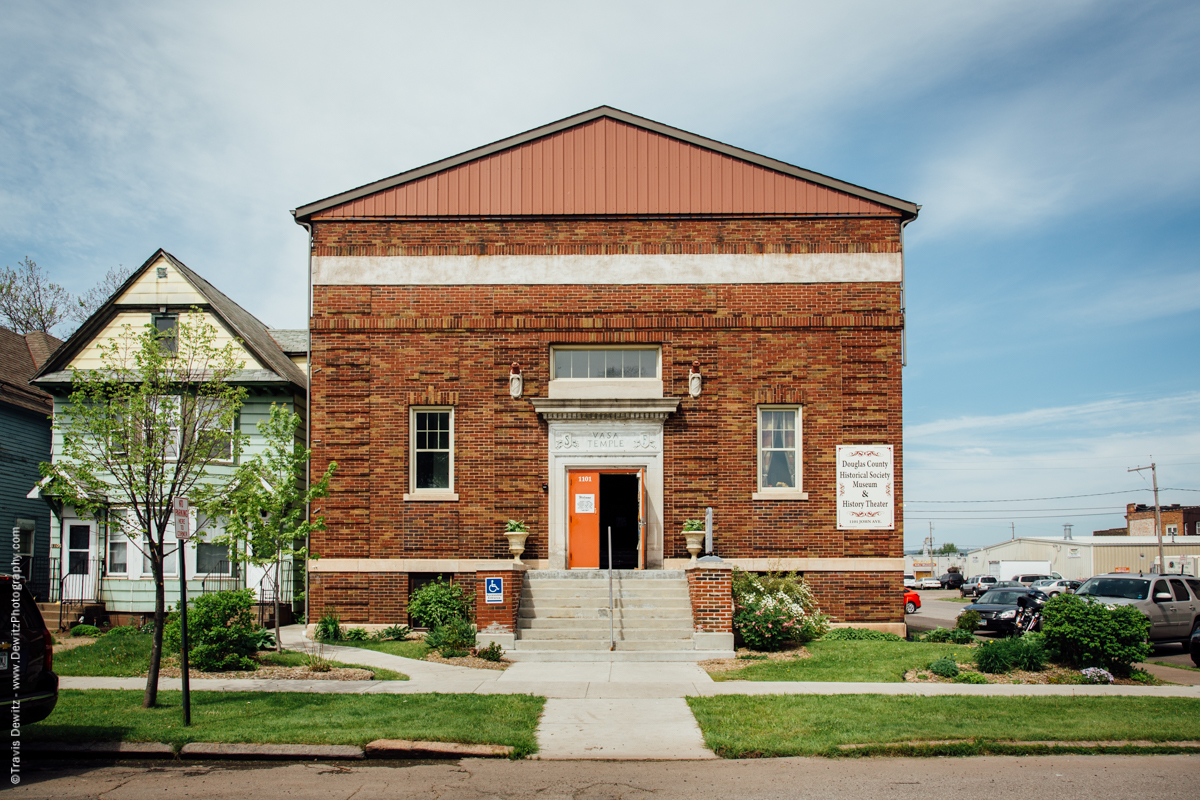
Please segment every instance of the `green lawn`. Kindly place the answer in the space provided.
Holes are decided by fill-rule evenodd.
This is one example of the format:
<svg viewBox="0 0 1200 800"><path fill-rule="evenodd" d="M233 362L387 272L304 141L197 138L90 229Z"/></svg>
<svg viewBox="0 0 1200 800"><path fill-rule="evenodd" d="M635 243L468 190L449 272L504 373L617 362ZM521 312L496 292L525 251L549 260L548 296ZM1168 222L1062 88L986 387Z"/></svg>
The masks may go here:
<svg viewBox="0 0 1200 800"><path fill-rule="evenodd" d="M54 656L54 672L61 676L137 677L145 673L148 668L152 639L152 635L119 633L104 635L91 644L82 645ZM282 666L301 666L305 654L286 651L281 654L272 654L264 657L264 662ZM373 667L360 667L373 671L376 680L408 680L407 676L395 671ZM333 667L358 667L359 665L330 661Z"/></svg>
<svg viewBox="0 0 1200 800"><path fill-rule="evenodd" d="M902 682L906 670L924 667L937 658L951 657L965 663L969 661L970 650L963 645L923 643L900 641L818 641L805 645L811 654L811 658L751 662L749 666L735 671L712 674L713 680L793 681Z"/></svg>
<svg viewBox="0 0 1200 800"><path fill-rule="evenodd" d="M411 640L409 641L345 641L331 642L327 644L341 646L356 647L408 658L420 660L428 653L430 648L421 640Z"/></svg>
<svg viewBox="0 0 1200 800"><path fill-rule="evenodd" d="M1150 663L1165 667L1170 667L1170 668L1194 671L1200 672L1200 668L1188 665L1159 661L1151 661Z"/></svg>
<svg viewBox="0 0 1200 800"><path fill-rule="evenodd" d="M897 749L869 748L850 751L854 756L894 752L904 755L970 755L988 753L1038 752L1042 747L1004 745L1010 741L1200 740L1200 700L1181 698L1113 697L1014 697L841 695L837 696L740 696L691 697L687 698L709 747L722 757L732 758L846 754L837 745L902 743L954 739L977 739L974 743L918 745Z"/></svg>
<svg viewBox="0 0 1200 800"><path fill-rule="evenodd" d="M142 709L142 692L111 690L61 690L57 707L47 720L22 727L25 739L77 742L96 741L158 741L180 746L189 742L342 744L360 745L382 738L512 745L520 756L536 751L535 731L545 698L522 695L379 694L367 695L237 692L192 692L192 727L181 726L180 692L159 692L159 708Z"/></svg>

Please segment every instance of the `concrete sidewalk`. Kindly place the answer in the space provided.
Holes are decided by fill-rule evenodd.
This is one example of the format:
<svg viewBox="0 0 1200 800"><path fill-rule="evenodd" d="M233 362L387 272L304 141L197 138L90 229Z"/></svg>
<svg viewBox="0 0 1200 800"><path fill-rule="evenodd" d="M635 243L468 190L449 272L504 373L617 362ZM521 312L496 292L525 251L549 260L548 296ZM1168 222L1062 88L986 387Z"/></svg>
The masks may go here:
<svg viewBox="0 0 1200 800"><path fill-rule="evenodd" d="M226 691L373 694L461 693L466 694L526 694L556 699L659 699L725 695L829 695L862 694L927 696L1134 696L1200 698L1200 686L1103 686L1095 685L929 684L842 682L771 682L737 681L698 683L574 680L565 675L562 681L479 680L467 681L330 681L193 679L190 683L191 691ZM145 678L61 677L61 689L102 689L141 690L145 688ZM160 679L160 690L180 690L180 679Z"/></svg>

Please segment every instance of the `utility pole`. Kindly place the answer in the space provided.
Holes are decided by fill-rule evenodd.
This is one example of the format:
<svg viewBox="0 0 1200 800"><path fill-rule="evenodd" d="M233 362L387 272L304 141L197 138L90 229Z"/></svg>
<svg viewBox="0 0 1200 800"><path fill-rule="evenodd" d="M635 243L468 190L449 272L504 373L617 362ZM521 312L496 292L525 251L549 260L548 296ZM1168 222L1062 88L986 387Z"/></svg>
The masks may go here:
<svg viewBox="0 0 1200 800"><path fill-rule="evenodd" d="M1015 541L1015 523L1010 521L1011 535L1011 539Z"/></svg>
<svg viewBox="0 0 1200 800"><path fill-rule="evenodd" d="M1156 463L1152 461L1150 467L1141 467L1128 469L1127 472L1139 472L1149 468L1152 473L1152 484L1154 496L1155 518L1155 525L1158 544L1159 556L1159 565L1158 574L1165 574L1166 563L1164 554L1162 538L1161 511L1160 507L1156 473Z"/></svg>

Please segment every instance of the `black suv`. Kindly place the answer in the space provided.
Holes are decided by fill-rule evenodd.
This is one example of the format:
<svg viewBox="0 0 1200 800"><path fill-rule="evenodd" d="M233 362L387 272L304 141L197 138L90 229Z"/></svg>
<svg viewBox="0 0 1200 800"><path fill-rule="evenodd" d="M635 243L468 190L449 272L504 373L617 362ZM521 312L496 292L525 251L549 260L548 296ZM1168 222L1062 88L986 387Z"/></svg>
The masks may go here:
<svg viewBox="0 0 1200 800"><path fill-rule="evenodd" d="M0 723L13 728L46 719L55 707L58 697L58 678L52 671L53 640L33 597L23 584L20 591L20 618L8 617L0 627L0 710ZM13 598L13 578L9 575L0 575L0 598ZM14 670L20 672L14 680Z"/></svg>
<svg viewBox="0 0 1200 800"><path fill-rule="evenodd" d="M959 572L949 572L942 575L940 579L943 589L955 590L960 588L964 582L964 576Z"/></svg>

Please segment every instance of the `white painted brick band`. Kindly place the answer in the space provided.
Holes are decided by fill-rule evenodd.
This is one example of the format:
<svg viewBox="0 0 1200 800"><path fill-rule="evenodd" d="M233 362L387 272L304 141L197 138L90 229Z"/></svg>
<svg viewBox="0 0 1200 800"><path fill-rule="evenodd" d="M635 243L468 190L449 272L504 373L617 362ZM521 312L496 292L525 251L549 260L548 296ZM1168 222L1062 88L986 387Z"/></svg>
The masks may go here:
<svg viewBox="0 0 1200 800"><path fill-rule="evenodd" d="M773 254L639 254L428 256L315 256L313 282L317 285L541 285L606 284L617 285L896 282L901 281L901 255L897 253L837 253Z"/></svg>

